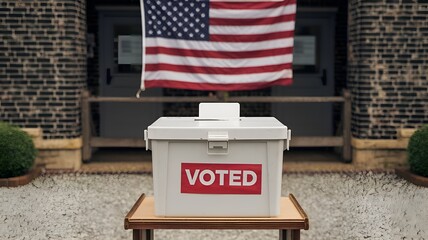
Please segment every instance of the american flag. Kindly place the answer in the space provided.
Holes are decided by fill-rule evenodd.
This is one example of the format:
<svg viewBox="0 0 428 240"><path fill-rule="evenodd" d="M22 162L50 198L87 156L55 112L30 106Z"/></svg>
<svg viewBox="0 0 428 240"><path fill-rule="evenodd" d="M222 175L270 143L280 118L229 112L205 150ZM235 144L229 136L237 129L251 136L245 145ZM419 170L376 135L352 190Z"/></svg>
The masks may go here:
<svg viewBox="0 0 428 240"><path fill-rule="evenodd" d="M288 85L292 83L292 59L296 6L296 0L265 1L191 0L141 0L142 11L144 11L143 26L145 33L143 44L145 51L142 83L146 88L156 87L177 88L199 90L248 90L268 87L274 85Z"/></svg>

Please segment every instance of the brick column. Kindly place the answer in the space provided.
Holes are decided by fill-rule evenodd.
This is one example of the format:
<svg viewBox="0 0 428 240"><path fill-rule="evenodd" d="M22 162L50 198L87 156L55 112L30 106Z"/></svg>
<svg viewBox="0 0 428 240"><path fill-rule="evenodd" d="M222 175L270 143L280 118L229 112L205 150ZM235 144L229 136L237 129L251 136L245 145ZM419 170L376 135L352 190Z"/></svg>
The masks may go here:
<svg viewBox="0 0 428 240"><path fill-rule="evenodd" d="M424 123L428 123L428 37L428 4L416 3L419 1L407 1L403 0L397 1L381 0L375 1L351 0L349 7L349 55L348 59L349 65L349 84L354 97L353 114L353 133L355 137L374 139L391 139L396 138L397 130L401 128L415 128Z"/></svg>
<svg viewBox="0 0 428 240"><path fill-rule="evenodd" d="M388 154L383 154L384 159L390 158L389 154L398 149L403 150L407 147L407 142L399 137L403 129L410 128L414 129L428 122L428 24L428 2L422 1L398 0L394 1L388 0L349 0L348 80L353 97L353 110L352 129L354 138L354 147L358 149L389 149ZM401 153L400 157L405 159L405 155ZM370 141L374 139L379 141Z"/></svg>
<svg viewBox="0 0 428 240"><path fill-rule="evenodd" d="M81 133L79 96L81 91L86 85L86 19L85 0L1 0L0 5L0 86L1 90L0 103L0 119L27 128L41 128L43 132L43 138L47 141L44 147L49 148L49 140L56 139L56 146L63 145L65 149L71 145L78 148Z"/></svg>

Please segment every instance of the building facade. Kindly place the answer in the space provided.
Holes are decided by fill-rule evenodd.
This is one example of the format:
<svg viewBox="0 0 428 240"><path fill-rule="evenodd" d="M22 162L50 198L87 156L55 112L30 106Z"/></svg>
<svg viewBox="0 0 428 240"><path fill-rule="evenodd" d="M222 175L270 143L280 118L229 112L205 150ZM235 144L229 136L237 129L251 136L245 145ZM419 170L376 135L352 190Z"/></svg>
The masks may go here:
<svg viewBox="0 0 428 240"><path fill-rule="evenodd" d="M230 96L339 96L344 89L349 89L352 96L352 141L354 162L379 166L404 162L408 138L415 129L428 122L428 2L424 0L347 0L299 0L297 9L296 38L302 52L295 54L295 86L288 88L275 88L252 91L230 92ZM139 1L133 0L120 1L116 0L3 0L0 4L0 82L0 119L31 130L40 151L40 160L52 168L78 168L81 162L82 134L81 111L81 92L87 88L93 96L133 96L138 86L138 63L121 63L118 57L118 36L125 35L137 36L141 33ZM135 137L135 122L145 125L160 115L196 115L195 104L181 103L158 103L145 106L140 119L141 106L94 104L92 114L96 134L108 137ZM299 135L335 135L342 122L340 108L333 104L317 105L260 104L243 104L243 115L250 116L275 115ZM166 89L152 89L147 94L157 96L204 96L213 94L209 92ZM129 129L114 129L116 125L130 126ZM294 114L295 118L288 118L290 111Z"/></svg>

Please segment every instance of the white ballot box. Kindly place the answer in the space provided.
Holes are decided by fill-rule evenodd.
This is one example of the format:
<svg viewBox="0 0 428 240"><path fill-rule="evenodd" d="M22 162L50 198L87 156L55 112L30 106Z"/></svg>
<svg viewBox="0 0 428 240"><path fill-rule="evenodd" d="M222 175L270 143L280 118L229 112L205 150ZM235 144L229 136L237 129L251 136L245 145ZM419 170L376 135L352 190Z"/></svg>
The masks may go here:
<svg viewBox="0 0 428 240"><path fill-rule="evenodd" d="M146 148L152 150L154 192L155 206L155 215L173 217L262 217L277 216L280 212L280 206L283 154L284 149L288 149L291 136L291 131L274 117L240 117L239 103L201 103L199 107L199 117L161 117L144 131Z"/></svg>

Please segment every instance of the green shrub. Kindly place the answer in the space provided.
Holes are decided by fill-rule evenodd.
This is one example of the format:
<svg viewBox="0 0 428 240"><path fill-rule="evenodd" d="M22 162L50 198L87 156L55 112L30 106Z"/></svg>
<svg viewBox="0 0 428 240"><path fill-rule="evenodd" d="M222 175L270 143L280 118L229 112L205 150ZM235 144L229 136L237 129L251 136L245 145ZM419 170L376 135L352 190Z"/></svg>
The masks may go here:
<svg viewBox="0 0 428 240"><path fill-rule="evenodd" d="M408 151L408 159L411 171L416 174L423 176L428 177L428 126L424 126L413 134L410 139L407 151Z"/></svg>
<svg viewBox="0 0 428 240"><path fill-rule="evenodd" d="M37 152L35 148L32 140L30 136L26 133L20 129L9 124L0 122L0 178L5 178L18 176L22 175L26 173L30 170L34 163Z"/></svg>

